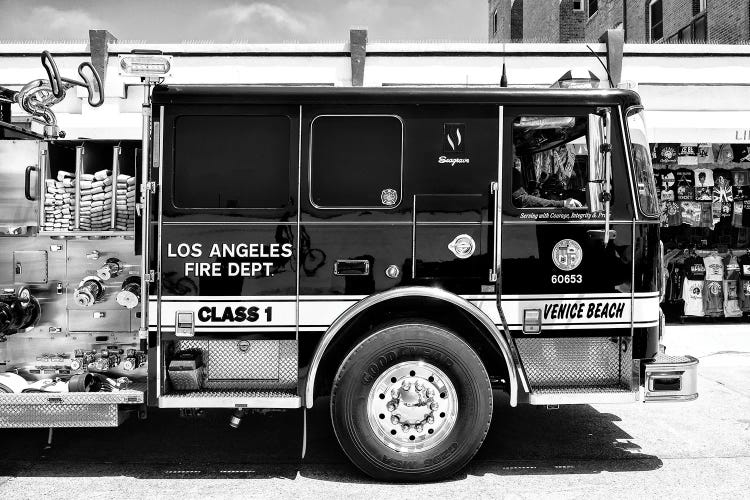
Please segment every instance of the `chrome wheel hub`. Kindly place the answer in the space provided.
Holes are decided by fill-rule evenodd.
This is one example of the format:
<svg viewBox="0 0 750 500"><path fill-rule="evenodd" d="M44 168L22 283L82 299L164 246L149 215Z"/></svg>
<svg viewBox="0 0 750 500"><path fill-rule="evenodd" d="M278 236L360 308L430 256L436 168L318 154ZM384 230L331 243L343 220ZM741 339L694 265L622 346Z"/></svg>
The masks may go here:
<svg viewBox="0 0 750 500"><path fill-rule="evenodd" d="M439 444L450 433L456 422L458 405L456 391L450 379L439 369L433 365L420 361L411 361L398 364L384 371L377 379L371 389L367 401L368 419L371 427L380 440L392 449L399 451L425 451Z"/></svg>

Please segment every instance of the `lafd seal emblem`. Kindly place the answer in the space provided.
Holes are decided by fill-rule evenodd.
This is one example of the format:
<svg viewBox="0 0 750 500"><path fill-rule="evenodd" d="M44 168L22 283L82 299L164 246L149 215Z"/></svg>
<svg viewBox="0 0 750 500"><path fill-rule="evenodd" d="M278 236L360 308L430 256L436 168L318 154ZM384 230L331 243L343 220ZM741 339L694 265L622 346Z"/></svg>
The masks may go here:
<svg viewBox="0 0 750 500"><path fill-rule="evenodd" d="M582 260L582 248L576 241L569 239L563 239L556 244L552 253L552 260L557 267L563 271L570 271L578 267Z"/></svg>

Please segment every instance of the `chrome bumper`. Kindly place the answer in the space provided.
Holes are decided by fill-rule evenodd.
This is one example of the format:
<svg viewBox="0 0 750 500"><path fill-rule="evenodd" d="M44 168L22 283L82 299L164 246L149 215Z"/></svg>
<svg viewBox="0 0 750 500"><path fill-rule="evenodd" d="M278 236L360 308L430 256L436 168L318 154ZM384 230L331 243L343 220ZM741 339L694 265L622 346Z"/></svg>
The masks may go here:
<svg viewBox="0 0 750 500"><path fill-rule="evenodd" d="M644 402L657 402L690 401L698 398L697 385L697 374L698 360L691 356L669 356L660 353L655 359L648 361L644 361L645 368L644 385Z"/></svg>

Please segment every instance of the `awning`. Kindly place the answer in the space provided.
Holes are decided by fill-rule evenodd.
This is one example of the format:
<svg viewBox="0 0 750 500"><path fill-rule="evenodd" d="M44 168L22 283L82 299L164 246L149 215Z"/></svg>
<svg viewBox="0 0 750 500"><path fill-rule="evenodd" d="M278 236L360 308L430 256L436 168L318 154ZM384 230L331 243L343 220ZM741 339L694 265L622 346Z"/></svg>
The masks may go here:
<svg viewBox="0 0 750 500"><path fill-rule="evenodd" d="M650 143L716 143L720 144L733 143L750 143L750 111L647 111L645 115Z"/></svg>

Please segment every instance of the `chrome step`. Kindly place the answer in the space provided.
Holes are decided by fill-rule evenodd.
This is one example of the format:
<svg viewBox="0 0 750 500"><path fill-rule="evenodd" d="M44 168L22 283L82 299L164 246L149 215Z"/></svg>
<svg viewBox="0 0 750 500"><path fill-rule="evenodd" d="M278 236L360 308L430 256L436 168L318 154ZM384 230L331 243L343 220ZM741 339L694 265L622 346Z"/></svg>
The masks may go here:
<svg viewBox="0 0 750 500"><path fill-rule="evenodd" d="M528 396L530 404L539 405L584 404L631 403L638 400L639 394L637 390L634 390L624 385L606 385L602 386L574 386L552 387L534 387Z"/></svg>
<svg viewBox="0 0 750 500"><path fill-rule="evenodd" d="M159 398L159 408L269 408L292 409L301 407L301 398L297 395L295 390L277 390L206 390L183 392L176 392L164 395Z"/></svg>
<svg viewBox="0 0 750 500"><path fill-rule="evenodd" d="M644 361L644 402L663 402L690 401L698 398L697 383L697 376L698 360L691 356L670 356L663 354L659 354L652 360Z"/></svg>

